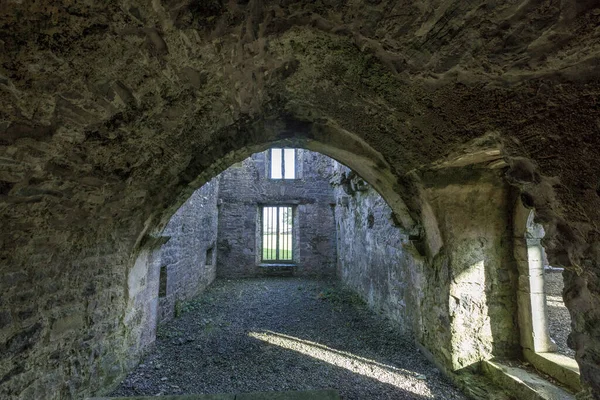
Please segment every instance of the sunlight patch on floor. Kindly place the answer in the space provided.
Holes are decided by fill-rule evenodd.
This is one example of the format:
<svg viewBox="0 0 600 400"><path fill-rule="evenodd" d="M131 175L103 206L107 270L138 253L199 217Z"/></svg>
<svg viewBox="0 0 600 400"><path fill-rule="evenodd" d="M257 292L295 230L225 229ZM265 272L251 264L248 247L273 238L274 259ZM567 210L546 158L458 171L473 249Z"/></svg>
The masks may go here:
<svg viewBox="0 0 600 400"><path fill-rule="evenodd" d="M346 369L354 373L362 375L399 388L410 392L417 393L421 396L425 393L429 399L433 397L426 383L426 377L411 371L384 364L346 352L334 349L321 344L287 335L269 331L262 331L258 332L250 332L247 334L251 337L285 349L292 350L338 367Z"/></svg>

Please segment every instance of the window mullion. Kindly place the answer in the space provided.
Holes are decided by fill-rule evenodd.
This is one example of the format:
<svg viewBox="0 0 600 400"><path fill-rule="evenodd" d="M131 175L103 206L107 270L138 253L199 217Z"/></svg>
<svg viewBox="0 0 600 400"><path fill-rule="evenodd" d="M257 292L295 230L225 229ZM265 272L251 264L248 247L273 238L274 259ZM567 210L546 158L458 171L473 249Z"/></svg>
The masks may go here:
<svg viewBox="0 0 600 400"><path fill-rule="evenodd" d="M289 242L290 247L289 251L290 257L289 256L290 262L293 258L293 254L294 238L294 231L293 227L294 223L293 218L293 208L289 207L288 211L290 215L289 216L289 221L288 228L290 232L291 238Z"/></svg>
<svg viewBox="0 0 600 400"><path fill-rule="evenodd" d="M279 239L279 207L274 208L276 209L276 259L279 260L280 260L281 256L280 258Z"/></svg>
<svg viewBox="0 0 600 400"><path fill-rule="evenodd" d="M285 179L285 150L283 147L281 150L281 161L282 179L286 180Z"/></svg>
<svg viewBox="0 0 600 400"><path fill-rule="evenodd" d="M270 259L276 259L276 248L272 246L274 244L273 239L273 235L271 235L270 238L271 245L270 252ZM274 217L273 213L274 208L272 206L270 209L270 220L271 226L270 224L271 231L274 226Z"/></svg>

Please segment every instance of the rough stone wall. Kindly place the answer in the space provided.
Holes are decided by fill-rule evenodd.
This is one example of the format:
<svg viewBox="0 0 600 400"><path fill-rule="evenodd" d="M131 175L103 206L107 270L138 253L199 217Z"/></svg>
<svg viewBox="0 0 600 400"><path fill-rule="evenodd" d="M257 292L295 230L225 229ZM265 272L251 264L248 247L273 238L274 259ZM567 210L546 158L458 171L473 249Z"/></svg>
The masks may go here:
<svg viewBox="0 0 600 400"><path fill-rule="evenodd" d="M600 88L599 2L591 0L505 2L443 1L318 2L304 1L196 2L139 1L65 2L8 0L0 3L0 253L0 394L5 397L42 398L80 396L108 385L137 357L136 345L123 322L129 300L127 280L146 233L159 229L193 190L232 164L280 140L297 139L359 171L378 191L398 200L389 204L400 215L403 199L412 213L406 227L423 222L427 208L414 195L411 173L445 166L468 169L474 163L498 169L507 164L506 180L518 188L527 207L535 207L547 233L545 244L551 265L566 267L564 298L573 318L571 337L586 389L600 397L600 183L598 103ZM54 325L66 327L60 340L48 341ZM72 316L76 324L57 323Z"/></svg>
<svg viewBox="0 0 600 400"><path fill-rule="evenodd" d="M335 162L335 192L336 200L335 215L337 231L338 275L344 284L352 288L364 298L371 308L382 312L396 323L399 330L407 335L417 335L420 331L420 304L424 282L422 269L424 260L410 245L408 234L394 224L392 211L385 201L374 189L359 178L349 169Z"/></svg>
<svg viewBox="0 0 600 400"><path fill-rule="evenodd" d="M498 173L475 172L468 176L450 174L437 180L426 174L422 178L426 185L426 197L432 208L432 218L436 218L445 245L436 258L430 259L418 253L423 250L418 237L411 241L407 233L395 225L390 208L378 194L347 168L337 164L336 169L336 223L338 234L339 274L343 282L358 291L373 308L380 310L397 323L400 329L416 338L447 370L456 371L491 357L517 357L520 353L516 296L516 265L513 258L511 215L512 207L510 189L502 180Z"/></svg>
<svg viewBox="0 0 600 400"><path fill-rule="evenodd" d="M96 241L82 240L81 236L72 236L65 225L53 235L40 237L29 251L16 255L45 267L36 270L22 269L14 264L3 264L3 276L0 283L0 399L59 399L78 398L114 384L135 361L143 348L142 338L134 333L136 322L127 328L124 322L126 304L131 301L127 293L128 284L127 267L130 261L125 248L133 248L134 242L120 241L109 236L99 236ZM108 223L116 236L129 234L120 224ZM91 225L99 222L88 220Z"/></svg>
<svg viewBox="0 0 600 400"><path fill-rule="evenodd" d="M127 285L128 301L124 321L128 341L134 344L136 353L140 354L147 350L155 340L157 323L160 257L160 242L155 242L142 248L127 278Z"/></svg>
<svg viewBox="0 0 600 400"><path fill-rule="evenodd" d="M171 265L176 257L181 263L172 265L175 274L170 284L180 286L172 299L191 295L214 278L214 268L205 272L195 266L203 267L204 248L201 244L216 241L216 218L212 215L216 208L216 184L212 183L197 191L175 215L165 232L172 235L172 241L162 246L160 241L147 241L131 259L119 257L124 248L134 244L118 242L108 236L104 245L90 243L88 247L71 247L72 253L61 258L61 253L53 251L52 243L61 237L47 238L37 248L39 253L29 255L30 259L43 258L59 263L60 267L52 267L33 275L24 271L12 273L0 280L1 295L0 300L0 398L13 399L77 398L104 391L116 382L154 340L158 303L159 269L163 261ZM201 205L210 209L208 222L196 208ZM180 228L182 219L190 219L184 224L190 230L183 235ZM31 284L27 291L19 290L18 282ZM189 271L185 275L176 275L183 266ZM125 269L129 261L133 264L127 274Z"/></svg>
<svg viewBox="0 0 600 400"><path fill-rule="evenodd" d="M158 318L160 323L173 317L176 303L190 299L209 285L216 276L216 263L217 253L216 249L219 211L217 206L219 186L219 176L195 191L192 195L171 218L162 235L170 238L160 249L160 263L159 268L166 267L166 296L159 298ZM207 252L212 248L211 254L207 260Z"/></svg>
<svg viewBox="0 0 600 400"><path fill-rule="evenodd" d="M433 175L425 175L426 194L438 223L445 245L436 258L424 269L427 283L424 287L422 307L423 329L421 341L448 369L459 370L491 356L505 357L516 357L521 353L518 329L516 291L517 272L514 260L511 221L512 200L510 188L504 183L499 173L482 171L459 174L455 172L431 179Z"/></svg>
<svg viewBox="0 0 600 400"><path fill-rule="evenodd" d="M296 235L294 246L294 273L300 275L331 276L335 274L335 228L332 208L333 192L329 182L332 160L328 157L307 150L297 149L297 180L274 180L269 178L269 170L268 151L254 154L249 158L233 166L222 174L220 182L220 198L222 202L219 219L218 260L217 273L218 277L250 277L268 271L258 266L261 262L258 251L260 228L260 209L261 205L284 204L291 204L295 207L294 228Z"/></svg>

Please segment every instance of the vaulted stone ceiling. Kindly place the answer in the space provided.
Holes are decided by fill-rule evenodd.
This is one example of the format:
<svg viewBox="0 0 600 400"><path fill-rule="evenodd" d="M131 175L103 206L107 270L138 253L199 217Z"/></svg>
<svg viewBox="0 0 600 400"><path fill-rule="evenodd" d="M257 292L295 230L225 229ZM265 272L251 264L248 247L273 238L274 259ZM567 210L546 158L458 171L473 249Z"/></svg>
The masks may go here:
<svg viewBox="0 0 600 400"><path fill-rule="evenodd" d="M507 164L506 180L522 190L522 197L546 226L551 260L574 271L567 281L566 302L575 316L573 340L585 380L600 392L600 275L600 5L597 0L451 1L190 1L6 1L0 5L0 236L3 298L0 307L21 307L17 295L32 284L43 301L50 295L52 279L79 288L101 268L108 272L104 279L124 280L134 242L186 197L191 182L201 183L229 165L227 160L241 159L253 149L287 137L318 138L333 130L356 136L383 156L384 165L398 180L398 188L444 165L459 169L450 161L489 149L500 150L497 157L477 159L478 165L494 168ZM33 314L49 318L42 305L33 300ZM27 325L14 323L4 338ZM116 295L111 313L125 305ZM418 221L418 207L406 200Z"/></svg>

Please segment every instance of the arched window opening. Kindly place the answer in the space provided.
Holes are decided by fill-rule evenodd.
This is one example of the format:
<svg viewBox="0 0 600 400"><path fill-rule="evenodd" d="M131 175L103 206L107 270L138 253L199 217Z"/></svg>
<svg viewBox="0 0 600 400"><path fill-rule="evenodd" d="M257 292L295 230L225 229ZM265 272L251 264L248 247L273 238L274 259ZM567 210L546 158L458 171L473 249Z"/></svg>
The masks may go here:
<svg viewBox="0 0 600 400"><path fill-rule="evenodd" d="M524 232L524 240L517 237L515 253L520 274L519 283L519 320L524 358L538 370L544 372L572 390L577 391L581 390L579 368L573 357L574 353L568 346L567 341L571 320L562 298L562 289L563 285L562 274L563 269L554 267L549 264L543 244L545 233L543 226L535 222L535 212L518 205L516 212L516 222L521 224L526 217L526 226ZM525 259L520 256L520 249L525 250Z"/></svg>

